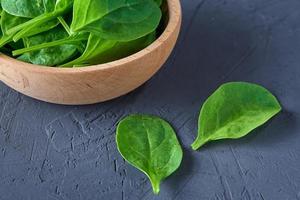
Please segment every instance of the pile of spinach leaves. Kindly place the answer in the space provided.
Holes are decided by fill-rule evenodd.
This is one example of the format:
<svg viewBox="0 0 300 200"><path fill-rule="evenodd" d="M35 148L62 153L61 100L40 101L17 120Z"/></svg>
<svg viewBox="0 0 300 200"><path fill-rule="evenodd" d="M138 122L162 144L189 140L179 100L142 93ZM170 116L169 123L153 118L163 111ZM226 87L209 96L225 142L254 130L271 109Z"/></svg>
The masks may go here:
<svg viewBox="0 0 300 200"><path fill-rule="evenodd" d="M161 4L161 0L64 0L0 0L1 4L0 10L1 16L0 22L1 26L0 37L0 52L4 53L26 62L39 65L66 67L84 66L104 63L122 58L134 53L146 47L156 39L156 33L162 17Z"/></svg>

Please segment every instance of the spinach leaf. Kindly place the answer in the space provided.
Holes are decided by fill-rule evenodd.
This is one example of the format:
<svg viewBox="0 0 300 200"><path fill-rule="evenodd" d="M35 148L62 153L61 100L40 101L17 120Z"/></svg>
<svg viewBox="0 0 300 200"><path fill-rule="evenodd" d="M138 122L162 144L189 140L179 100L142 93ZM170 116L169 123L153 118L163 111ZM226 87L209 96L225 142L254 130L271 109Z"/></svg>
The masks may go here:
<svg viewBox="0 0 300 200"><path fill-rule="evenodd" d="M207 99L202 108L200 113L198 125L199 125L198 136L197 138L191 146L195 150L199 148L206 143L210 141L229 138L234 139L242 137L266 122L281 110L281 106L275 97L267 90L259 85L242 82L233 82L231 83L226 83L219 88Z"/></svg>
<svg viewBox="0 0 300 200"><path fill-rule="evenodd" d="M71 10L73 4L73 0L57 0L54 8L55 9L50 12L47 12L36 17L22 24L16 26L12 28L7 31L8 34L15 34L19 31L27 32L28 31L37 27L38 27L47 22L57 18L58 17Z"/></svg>
<svg viewBox="0 0 300 200"><path fill-rule="evenodd" d="M83 33L79 33L81 34L78 34L66 37L62 39L55 40L48 42L43 43L34 45L29 45L29 47L27 47L20 49L16 50L12 52L13 56L18 56L22 54L27 53L34 51L40 50L45 48L56 47L62 45L71 44L77 46L77 47L80 51L82 50L82 46L81 41L87 41L89 37L89 34Z"/></svg>
<svg viewBox="0 0 300 200"><path fill-rule="evenodd" d="M9 34L8 31L9 29L22 24L26 23L28 20L27 18L15 16L8 13L3 10L1 13L1 23L2 37L0 40L0 47L10 42L14 39L14 34ZM55 27L60 23L56 19L43 24L42 24L34 29L31 29L25 32L26 37L29 37L49 30ZM15 42L19 40L20 38L18 40L14 40ZM15 38L17 36L16 34Z"/></svg>
<svg viewBox="0 0 300 200"><path fill-rule="evenodd" d="M160 6L162 5L162 1L164 0L153 0Z"/></svg>
<svg viewBox="0 0 300 200"><path fill-rule="evenodd" d="M93 34L90 34L88 42L85 50L82 55L78 58L63 65L60 66L62 67L66 67L81 66L87 64L87 63L90 64L90 60L95 59L98 57L100 57L101 53L102 53L108 49L112 49L115 44L117 43L116 41L106 40L103 39Z"/></svg>
<svg viewBox="0 0 300 200"><path fill-rule="evenodd" d="M88 0L84 1L80 0L74 0L74 12L73 21L71 25L71 31L75 32L82 31L91 32L103 38L103 39L121 41L127 41L134 40L147 35L155 30L159 24L161 17L161 11L158 5L152 0L109 0L111 1L103 0Z"/></svg>
<svg viewBox="0 0 300 200"><path fill-rule="evenodd" d="M20 60L32 63L34 64L50 66L55 66L63 63L66 62L71 59L76 55L77 51L76 46L75 46L71 44L64 44L59 46L44 48L39 50L24 54L18 58ZM68 35L66 31L65 31L63 27L59 27L55 28L50 31L46 32L27 38L24 39L24 40L26 47L29 47L48 42L50 42L66 38Z"/></svg>
<svg viewBox="0 0 300 200"><path fill-rule="evenodd" d="M50 30L54 28L59 24L59 20L57 19L53 19L53 20L45 22L46 23L41 24L38 26L33 27L29 29L25 29L17 33L13 36L13 40L14 42L18 42L21 38L28 37L44 32Z"/></svg>
<svg viewBox="0 0 300 200"><path fill-rule="evenodd" d="M108 62L122 58L132 54L146 47L150 44L155 40L156 35L154 32L146 36L133 41L125 42L119 42L111 40L106 40L97 36L98 35L92 34L90 35L85 52L78 58L66 64L62 65L62 67L68 67L79 66L89 64L99 64L103 63Z"/></svg>
<svg viewBox="0 0 300 200"><path fill-rule="evenodd" d="M1 28L2 36L0 40L0 47L2 47L6 44L12 41L12 35L9 35L7 32L7 30L15 26L23 23L27 21L27 19L25 18L17 17L9 14L4 11L2 11L1 14Z"/></svg>
<svg viewBox="0 0 300 200"><path fill-rule="evenodd" d="M42 14L48 12L52 11L54 9L56 0L1 0L1 3L4 10L8 13L15 16L29 18L33 18Z"/></svg>
<svg viewBox="0 0 300 200"><path fill-rule="evenodd" d="M116 140L119 152L120 152L124 159L147 175L151 182L154 194L158 194L160 190L160 182L177 170L181 163L183 153L174 131L170 125L165 121L157 117L144 115L131 115L122 120L117 127L117 131Z"/></svg>

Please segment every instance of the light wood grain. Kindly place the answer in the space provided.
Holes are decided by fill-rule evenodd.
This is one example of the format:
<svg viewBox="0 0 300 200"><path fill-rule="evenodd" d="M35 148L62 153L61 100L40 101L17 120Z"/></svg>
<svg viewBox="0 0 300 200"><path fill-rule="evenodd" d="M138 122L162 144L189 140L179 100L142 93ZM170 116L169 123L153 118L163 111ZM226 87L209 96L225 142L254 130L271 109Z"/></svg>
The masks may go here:
<svg viewBox="0 0 300 200"><path fill-rule="evenodd" d="M56 68L34 65L22 62L4 55L0 54L0 80L12 88L26 95L43 101L60 104L74 105L87 104L91 104L101 102L115 98L128 93L143 84L157 72L166 61L174 47L177 40L181 25L181 9L179 0L168 0L169 18L168 24L164 32L155 42L145 49L131 56L113 62L81 68Z"/></svg>

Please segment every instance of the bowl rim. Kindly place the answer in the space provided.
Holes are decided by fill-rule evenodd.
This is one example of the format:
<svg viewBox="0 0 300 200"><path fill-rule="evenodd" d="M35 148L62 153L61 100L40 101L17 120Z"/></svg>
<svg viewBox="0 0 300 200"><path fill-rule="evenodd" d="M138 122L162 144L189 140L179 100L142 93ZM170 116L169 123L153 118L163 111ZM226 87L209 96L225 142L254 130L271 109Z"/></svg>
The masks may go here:
<svg viewBox="0 0 300 200"><path fill-rule="evenodd" d="M182 13L181 8L180 0L167 0L168 9L169 17L168 23L165 29L161 35L152 44L136 53L126 57L113 61L106 63L101 64L75 68L62 68L45 66L41 66L20 61L16 59L6 55L0 53L0 57L2 57L13 63L17 65L21 64L23 68L25 67L29 70L33 72L54 73L54 74L59 73L59 74L68 73L92 72L102 70L108 70L114 68L119 67L125 64L141 58L155 50L159 48L162 43L169 38L176 29L176 28L181 22Z"/></svg>

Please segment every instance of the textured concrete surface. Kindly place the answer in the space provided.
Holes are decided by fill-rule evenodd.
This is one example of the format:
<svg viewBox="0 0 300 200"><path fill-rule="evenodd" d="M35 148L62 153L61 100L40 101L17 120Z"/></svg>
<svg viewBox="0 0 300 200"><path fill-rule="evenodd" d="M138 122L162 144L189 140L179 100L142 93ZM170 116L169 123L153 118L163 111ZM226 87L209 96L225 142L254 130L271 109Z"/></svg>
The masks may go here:
<svg viewBox="0 0 300 200"><path fill-rule="evenodd" d="M183 0L184 21L182 34L176 49L165 67L149 82L131 94L109 102L96 105L74 107L53 105L37 101L16 93L1 83L0 88L0 200L223 200L300 200L300 75L300 0ZM201 151L193 152L189 147L196 135L198 110L205 99L220 84L228 81L247 81L261 84L271 90L280 100L284 108L283 112L268 123L243 139L222 141L207 145ZM176 130L184 149L184 158L181 169L163 183L160 196L153 196L149 182L144 175L124 162L117 151L114 139L115 135L115 126L119 119L128 114L137 112L155 114L169 120Z"/></svg>

